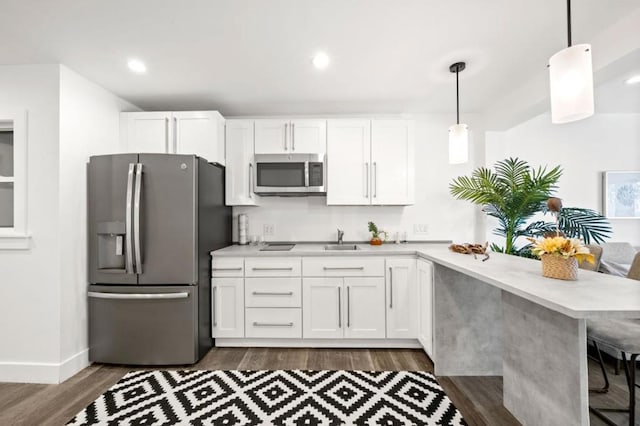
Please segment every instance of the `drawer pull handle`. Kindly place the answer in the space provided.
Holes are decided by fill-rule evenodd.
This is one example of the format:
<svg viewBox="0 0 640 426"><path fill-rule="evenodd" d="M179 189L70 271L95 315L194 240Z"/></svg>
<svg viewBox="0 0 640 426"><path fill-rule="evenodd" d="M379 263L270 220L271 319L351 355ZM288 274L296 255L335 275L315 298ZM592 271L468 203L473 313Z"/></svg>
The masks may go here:
<svg viewBox="0 0 640 426"><path fill-rule="evenodd" d="M293 269L293 267L287 267L279 268L275 267L268 268L270 267L258 268L255 267L251 269L254 271L292 271Z"/></svg>
<svg viewBox="0 0 640 426"><path fill-rule="evenodd" d="M324 270L364 270L364 267L360 266L361 267L323 267Z"/></svg>
<svg viewBox="0 0 640 426"><path fill-rule="evenodd" d="M292 296L293 292L292 291L286 292L261 292L255 291L251 293L256 296Z"/></svg>
<svg viewBox="0 0 640 426"><path fill-rule="evenodd" d="M265 323L253 322L253 326L256 327L293 327L294 323L293 322L285 323Z"/></svg>
<svg viewBox="0 0 640 426"><path fill-rule="evenodd" d="M242 267L238 267L236 268L212 268L212 271L242 271Z"/></svg>

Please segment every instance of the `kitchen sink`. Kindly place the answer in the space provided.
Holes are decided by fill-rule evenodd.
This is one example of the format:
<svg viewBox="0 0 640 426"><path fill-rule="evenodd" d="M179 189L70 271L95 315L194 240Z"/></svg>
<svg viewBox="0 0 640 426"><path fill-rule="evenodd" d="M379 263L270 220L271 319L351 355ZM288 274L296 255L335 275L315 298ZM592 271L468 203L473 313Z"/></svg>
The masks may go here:
<svg viewBox="0 0 640 426"><path fill-rule="evenodd" d="M330 244L325 246L325 250L349 251L352 251L359 250L358 246L354 244Z"/></svg>

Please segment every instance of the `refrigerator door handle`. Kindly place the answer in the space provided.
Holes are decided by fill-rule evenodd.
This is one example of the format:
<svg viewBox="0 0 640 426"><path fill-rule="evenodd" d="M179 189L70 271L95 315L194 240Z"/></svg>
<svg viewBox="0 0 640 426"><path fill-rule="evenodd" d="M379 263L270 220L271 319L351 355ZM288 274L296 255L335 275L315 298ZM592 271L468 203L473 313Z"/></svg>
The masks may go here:
<svg viewBox="0 0 640 426"><path fill-rule="evenodd" d="M121 299L138 300L143 299L147 300L170 299L183 299L189 297L189 292L159 293L154 294L152 293L147 294L137 293L117 293L95 292L88 292L88 297L92 298L105 299Z"/></svg>
<svg viewBox="0 0 640 426"><path fill-rule="evenodd" d="M132 201L133 187L134 171L135 165L131 162L129 165L127 181L126 200L125 236L126 252L126 274L133 274L133 256L132 233Z"/></svg>
<svg viewBox="0 0 640 426"><path fill-rule="evenodd" d="M134 237L135 259L135 274L142 274L141 248L140 233L140 209L142 185L142 163L136 163L136 180L134 200L134 227Z"/></svg>

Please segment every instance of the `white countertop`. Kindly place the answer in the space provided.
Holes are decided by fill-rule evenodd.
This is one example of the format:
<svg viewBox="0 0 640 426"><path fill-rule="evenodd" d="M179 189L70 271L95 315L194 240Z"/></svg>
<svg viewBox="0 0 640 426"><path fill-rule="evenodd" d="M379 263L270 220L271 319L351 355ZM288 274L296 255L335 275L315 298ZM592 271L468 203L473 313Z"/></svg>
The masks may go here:
<svg viewBox="0 0 640 426"><path fill-rule="evenodd" d="M325 244L297 244L291 251L261 252L259 246L231 246L212 252L213 256L239 257L308 256L365 256L414 255L473 277L523 298L574 318L595 318L599 317L640 318L640 282L612 275L580 270L578 281L565 281L542 277L540 261L495 253L491 253L491 258L485 262L481 261L482 256L475 257L448 251L448 244L410 244L385 244L381 246L371 246L367 244L358 244L360 249L355 251L324 251Z"/></svg>

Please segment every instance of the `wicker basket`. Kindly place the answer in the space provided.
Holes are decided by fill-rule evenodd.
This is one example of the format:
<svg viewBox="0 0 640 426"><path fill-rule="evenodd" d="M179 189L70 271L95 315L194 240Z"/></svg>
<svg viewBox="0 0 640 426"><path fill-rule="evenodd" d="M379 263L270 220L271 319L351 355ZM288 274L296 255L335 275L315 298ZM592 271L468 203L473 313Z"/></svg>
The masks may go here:
<svg viewBox="0 0 640 426"><path fill-rule="evenodd" d="M578 263L576 257L571 257L567 259L562 258L562 257L550 254L545 254L541 256L542 270L542 275L546 277L564 280L577 280L578 276Z"/></svg>

